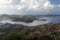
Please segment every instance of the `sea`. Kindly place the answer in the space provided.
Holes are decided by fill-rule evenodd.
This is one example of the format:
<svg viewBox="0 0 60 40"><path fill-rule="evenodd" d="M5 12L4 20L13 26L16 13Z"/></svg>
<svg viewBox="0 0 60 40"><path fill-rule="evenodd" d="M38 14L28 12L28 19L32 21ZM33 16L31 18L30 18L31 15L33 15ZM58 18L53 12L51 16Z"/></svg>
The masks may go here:
<svg viewBox="0 0 60 40"><path fill-rule="evenodd" d="M27 23L19 21L19 22L8 20L0 20L0 25L8 23L13 24L20 24L26 26L35 26L47 24L49 23L58 24L60 23L60 16L41 16L43 17L38 17L38 19L33 21L34 22L28 23Z"/></svg>

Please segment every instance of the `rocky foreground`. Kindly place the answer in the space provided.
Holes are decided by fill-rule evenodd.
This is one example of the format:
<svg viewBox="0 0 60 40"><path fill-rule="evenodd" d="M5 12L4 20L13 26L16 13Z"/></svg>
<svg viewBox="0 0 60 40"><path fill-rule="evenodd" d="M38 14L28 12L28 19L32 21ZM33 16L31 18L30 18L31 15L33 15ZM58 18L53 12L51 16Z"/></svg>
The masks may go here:
<svg viewBox="0 0 60 40"><path fill-rule="evenodd" d="M0 38L5 36L9 33L11 32L15 32L19 33L23 35L27 35L31 37L33 37L37 36L38 38L37 39L40 37L48 36L55 39L59 36L60 36L60 24L50 24L52 23L43 25L35 26L26 26L18 24L9 24L7 23L3 25L0 25ZM31 38L30 37L30 39L31 39Z"/></svg>

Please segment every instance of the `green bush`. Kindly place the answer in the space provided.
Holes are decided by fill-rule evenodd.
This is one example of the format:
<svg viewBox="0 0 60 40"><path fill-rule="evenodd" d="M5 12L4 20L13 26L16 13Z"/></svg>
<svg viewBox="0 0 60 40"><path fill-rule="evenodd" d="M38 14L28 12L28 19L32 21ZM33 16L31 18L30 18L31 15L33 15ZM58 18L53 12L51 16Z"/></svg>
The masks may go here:
<svg viewBox="0 0 60 40"><path fill-rule="evenodd" d="M60 36L58 36L57 40L60 40Z"/></svg>
<svg viewBox="0 0 60 40"><path fill-rule="evenodd" d="M23 38L21 34L17 33L13 32L15 33L10 33L3 39L6 40L23 40Z"/></svg>

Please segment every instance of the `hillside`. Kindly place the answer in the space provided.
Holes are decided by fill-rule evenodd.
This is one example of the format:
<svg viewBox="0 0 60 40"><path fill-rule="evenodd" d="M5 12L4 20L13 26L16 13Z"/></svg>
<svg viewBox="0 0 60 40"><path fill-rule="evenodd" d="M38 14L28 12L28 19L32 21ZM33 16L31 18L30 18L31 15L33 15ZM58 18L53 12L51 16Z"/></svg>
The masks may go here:
<svg viewBox="0 0 60 40"><path fill-rule="evenodd" d="M6 35L11 32L17 32L23 35L30 36L34 36L35 34L38 38L39 36L37 35L40 35L40 37L43 36L41 37L46 36L48 36L52 38L52 39L56 39L60 34L60 24L48 24L36 26L25 26L18 24L3 24L5 25L0 25L0 37L4 37ZM55 36L54 37L54 35L55 35Z"/></svg>
<svg viewBox="0 0 60 40"><path fill-rule="evenodd" d="M25 15L25 16L20 16L20 15L5 15L5 14L4 15L0 15L0 39L4 39L10 33L14 32L14 33L19 33L19 34L23 35L23 38L24 40L57 40L57 38L60 38L60 23L54 24L53 23L44 23L44 22L47 22L46 20L48 19L45 19L45 18L44 19L42 15L39 15L39 16ZM23 24L18 24L23 22ZM30 22L30 26L26 26L29 25ZM42 23L41 25L39 23ZM31 25L34 25L34 26L31 26ZM12 37L14 37L13 35ZM23 24L25 24L23 25ZM26 25L26 24L28 24ZM37 21L36 21L37 20ZM41 22L42 21L42 22ZM6 22L6 23L5 22ZM21 36L22 37L22 36ZM60 40L60 39L59 39Z"/></svg>

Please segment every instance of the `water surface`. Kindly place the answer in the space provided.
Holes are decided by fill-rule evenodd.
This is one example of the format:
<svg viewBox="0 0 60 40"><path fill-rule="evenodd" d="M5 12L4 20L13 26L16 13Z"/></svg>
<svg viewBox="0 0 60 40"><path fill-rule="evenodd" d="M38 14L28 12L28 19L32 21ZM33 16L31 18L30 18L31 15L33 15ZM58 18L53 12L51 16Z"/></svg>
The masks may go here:
<svg viewBox="0 0 60 40"><path fill-rule="evenodd" d="M0 24L10 23L13 24L21 24L27 26L34 26L46 24L50 23L57 24L55 23L60 23L60 17L56 17L58 16L54 17L40 17L36 20L34 20L34 21L30 23L20 22L21 21L17 22L9 20L4 20L0 21Z"/></svg>

